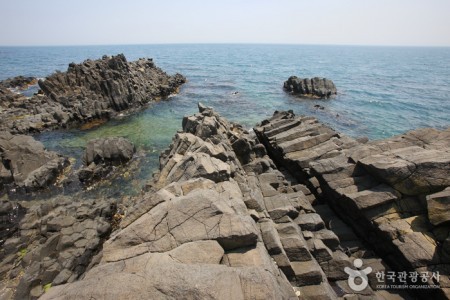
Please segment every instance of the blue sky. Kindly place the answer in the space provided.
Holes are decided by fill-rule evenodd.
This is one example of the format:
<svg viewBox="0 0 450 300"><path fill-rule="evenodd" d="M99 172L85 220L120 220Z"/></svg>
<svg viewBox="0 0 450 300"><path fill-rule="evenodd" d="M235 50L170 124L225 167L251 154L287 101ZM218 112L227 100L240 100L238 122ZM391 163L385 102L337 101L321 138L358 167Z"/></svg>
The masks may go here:
<svg viewBox="0 0 450 300"><path fill-rule="evenodd" d="M372 45L450 46L450 0L247 0L201 0L146 1L142 0L79 0L75 1L55 0L0 0L0 45L79 45L124 44L185 43L262 43Z"/></svg>

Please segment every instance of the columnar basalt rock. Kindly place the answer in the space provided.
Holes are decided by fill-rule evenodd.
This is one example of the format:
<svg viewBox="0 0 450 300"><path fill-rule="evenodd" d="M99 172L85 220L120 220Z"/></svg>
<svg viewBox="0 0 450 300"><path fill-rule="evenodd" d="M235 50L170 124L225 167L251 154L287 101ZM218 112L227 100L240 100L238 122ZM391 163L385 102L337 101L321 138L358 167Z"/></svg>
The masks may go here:
<svg viewBox="0 0 450 300"><path fill-rule="evenodd" d="M429 277L428 284L440 285L440 289L428 290L438 297L450 298L449 272L450 256L448 244L450 202L448 200L448 189L450 185L450 130L420 129L384 140L362 143L338 133L310 117L295 116L292 112L276 112L272 118L264 121L255 130L258 137L266 146L268 151L278 164L285 167L303 183L309 187L319 200L328 204L367 242L397 271L440 273L441 277L439 282ZM318 222L312 222L313 218L302 218L297 222L301 226L320 226ZM342 225L330 223L332 229Z"/></svg>
<svg viewBox="0 0 450 300"><path fill-rule="evenodd" d="M171 77L155 65L152 59L142 59L132 62L128 62L123 54L111 57L106 56L98 60L87 60L79 64L71 63L66 72L57 72L38 82L42 92L30 98L9 91L13 84L23 85L24 79L12 79L0 83L0 128L14 133L27 133L88 123L95 120L108 119L116 115L120 112L140 109L150 102L159 100L177 92L179 87L187 80L179 73Z"/></svg>
<svg viewBox="0 0 450 300"><path fill-rule="evenodd" d="M160 170L148 187L148 191L129 207L119 229L104 243L99 264L91 268L80 280L51 288L41 299L77 298L86 299L101 297L132 298L254 299L336 299L340 297L358 297L349 289L343 268L351 265L351 261L359 255L371 256L361 245L358 253L349 248L356 238L349 226L341 225L337 236L328 225L338 219L330 210L324 215L325 208L311 205L317 201L310 189L287 178L278 170L257 138L237 124L230 123L208 107L199 104L200 113L183 119L183 131L176 134L169 148L160 157ZM384 270L385 266L373 255L371 261L375 270ZM381 297L382 293L367 287L362 294ZM318 211L328 218L323 220Z"/></svg>

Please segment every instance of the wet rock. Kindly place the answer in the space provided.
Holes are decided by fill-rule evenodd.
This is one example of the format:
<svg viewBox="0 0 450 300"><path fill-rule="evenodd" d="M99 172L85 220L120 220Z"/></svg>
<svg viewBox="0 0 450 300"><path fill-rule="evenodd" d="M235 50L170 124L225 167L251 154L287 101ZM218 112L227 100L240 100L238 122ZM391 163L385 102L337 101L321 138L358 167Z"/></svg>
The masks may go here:
<svg viewBox="0 0 450 300"><path fill-rule="evenodd" d="M337 94L336 86L331 80L324 78L315 77L310 79L306 78L299 78L295 76L291 76L284 84L284 88L286 91L298 96L314 98L329 98L332 96Z"/></svg>

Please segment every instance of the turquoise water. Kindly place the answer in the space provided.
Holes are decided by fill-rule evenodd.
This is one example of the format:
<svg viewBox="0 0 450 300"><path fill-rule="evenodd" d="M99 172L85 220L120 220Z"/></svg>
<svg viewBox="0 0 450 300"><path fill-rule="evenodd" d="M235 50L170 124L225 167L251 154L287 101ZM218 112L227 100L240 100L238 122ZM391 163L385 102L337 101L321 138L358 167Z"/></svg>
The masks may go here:
<svg viewBox="0 0 450 300"><path fill-rule="evenodd" d="M292 109L297 114L313 115L341 132L355 137L366 136L372 139L384 138L420 127L444 128L450 125L450 48L363 47L349 46L252 45L135 45L131 46L41 47L0 47L0 79L19 75L43 77L57 70L65 71L69 62L80 62L88 58L95 59L105 54L110 55L124 53L129 61L142 57L152 57L158 66L171 74L178 72L186 76L189 81L182 88L179 95L155 104L138 114L113 121L99 128L82 132L76 131L46 133L37 137L48 147L78 158L87 140L101 136L125 136L132 140L146 155L143 173L150 174L158 164L157 158L160 151L167 147L174 133L181 128L181 117L197 112L196 105L199 101L214 108L225 117L249 127L269 116L276 110ZM308 100L295 98L284 93L281 85L291 75L306 77L320 76L332 79L338 88L338 96L331 100ZM325 106L324 110L315 110L316 103Z"/></svg>

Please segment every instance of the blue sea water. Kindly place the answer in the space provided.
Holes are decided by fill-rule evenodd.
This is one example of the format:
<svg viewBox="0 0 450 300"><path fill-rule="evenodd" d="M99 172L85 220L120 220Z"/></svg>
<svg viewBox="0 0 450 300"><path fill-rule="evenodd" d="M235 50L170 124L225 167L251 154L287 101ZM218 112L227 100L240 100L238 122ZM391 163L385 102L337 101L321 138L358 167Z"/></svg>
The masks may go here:
<svg viewBox="0 0 450 300"><path fill-rule="evenodd" d="M450 48L377 47L349 46L263 45L192 45L77 46L71 47L0 47L0 80L19 75L44 77L57 70L65 71L70 62L81 62L87 58L96 59L104 55L124 53L129 61L142 57L151 57L159 67L172 74L178 72L186 76L188 81L182 88L179 94L166 101L162 101L139 113L88 131L57 131L36 136L48 147L78 158L87 140L101 136L127 136L146 153L146 169L140 177L144 178L157 167L159 153L168 146L174 133L181 128L182 116L196 113L198 101L211 106L222 115L249 128L269 116L276 110L292 109L297 114L313 115L337 130L354 137L366 136L372 139L380 139L421 127L445 128L450 126ZM307 100L294 97L285 93L282 88L283 82L291 75L302 77L326 77L334 81L338 90L337 98L329 100ZM313 107L318 103L325 108L319 111Z"/></svg>

